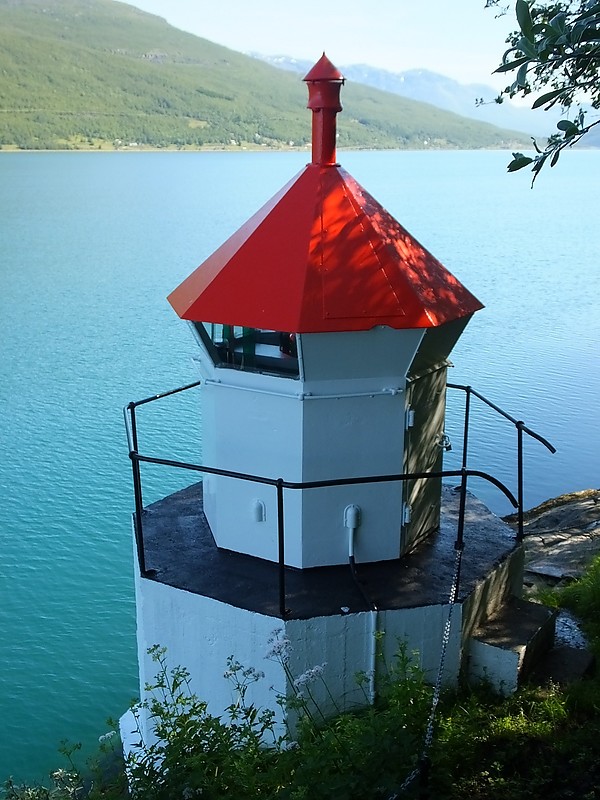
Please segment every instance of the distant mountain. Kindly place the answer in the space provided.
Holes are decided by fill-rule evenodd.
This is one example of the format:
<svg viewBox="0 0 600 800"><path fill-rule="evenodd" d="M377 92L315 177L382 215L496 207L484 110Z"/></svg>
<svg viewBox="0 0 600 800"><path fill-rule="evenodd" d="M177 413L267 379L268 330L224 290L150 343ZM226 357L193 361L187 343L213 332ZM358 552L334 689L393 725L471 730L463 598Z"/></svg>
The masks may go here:
<svg viewBox="0 0 600 800"><path fill-rule="evenodd" d="M26 148L83 148L109 146L282 148L308 145L311 133L310 115L306 108L306 86L293 74L172 27L165 20L114 0L0 0L0 146ZM477 122L428 105L354 82L344 89L344 112L338 120L339 146L355 148L521 148L527 139L520 134Z"/></svg>
<svg viewBox="0 0 600 800"><path fill-rule="evenodd" d="M541 110L533 111L529 108L518 106L506 99L501 105L495 102L498 93L493 87L483 84L462 84L446 76L424 69L417 69L396 73L362 64L351 64L338 67L347 79L437 107L476 120L524 132L534 136L545 136L554 131L556 123L563 116L558 109L547 112ZM254 57L288 71L302 73L311 67L309 62L282 56L268 56L252 53ZM484 104L477 104L482 99Z"/></svg>

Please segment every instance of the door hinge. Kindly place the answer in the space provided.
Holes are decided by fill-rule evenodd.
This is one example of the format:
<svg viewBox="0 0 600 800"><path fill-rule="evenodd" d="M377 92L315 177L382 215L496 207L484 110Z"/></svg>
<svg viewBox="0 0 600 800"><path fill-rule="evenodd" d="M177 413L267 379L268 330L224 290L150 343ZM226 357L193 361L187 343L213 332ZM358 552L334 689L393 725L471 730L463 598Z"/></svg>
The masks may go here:
<svg viewBox="0 0 600 800"><path fill-rule="evenodd" d="M410 523L412 515L412 508L410 504L404 502L402 509L402 524L407 525Z"/></svg>

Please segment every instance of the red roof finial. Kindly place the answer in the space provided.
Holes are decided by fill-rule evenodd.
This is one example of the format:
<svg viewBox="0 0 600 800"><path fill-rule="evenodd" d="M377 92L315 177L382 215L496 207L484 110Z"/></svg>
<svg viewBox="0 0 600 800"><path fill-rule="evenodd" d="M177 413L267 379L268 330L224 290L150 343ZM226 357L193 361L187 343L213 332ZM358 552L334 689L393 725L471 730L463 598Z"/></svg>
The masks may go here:
<svg viewBox="0 0 600 800"><path fill-rule="evenodd" d="M324 54L304 78L308 85L309 95L308 107L313 111L312 128L312 163L320 165L334 165L336 161L336 114L343 109L340 102L340 91L345 79L341 73Z"/></svg>

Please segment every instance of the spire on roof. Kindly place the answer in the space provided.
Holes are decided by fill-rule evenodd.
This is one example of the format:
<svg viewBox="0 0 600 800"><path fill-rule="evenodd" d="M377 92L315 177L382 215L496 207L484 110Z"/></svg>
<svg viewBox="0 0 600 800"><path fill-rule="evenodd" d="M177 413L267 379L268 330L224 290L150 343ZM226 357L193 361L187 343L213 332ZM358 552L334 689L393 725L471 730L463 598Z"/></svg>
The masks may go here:
<svg viewBox="0 0 600 800"><path fill-rule="evenodd" d="M312 163L322 166L332 165L336 164L336 114L342 110L340 99L340 91L345 79L324 53L304 78L308 85L309 96L308 107L313 111L312 124Z"/></svg>

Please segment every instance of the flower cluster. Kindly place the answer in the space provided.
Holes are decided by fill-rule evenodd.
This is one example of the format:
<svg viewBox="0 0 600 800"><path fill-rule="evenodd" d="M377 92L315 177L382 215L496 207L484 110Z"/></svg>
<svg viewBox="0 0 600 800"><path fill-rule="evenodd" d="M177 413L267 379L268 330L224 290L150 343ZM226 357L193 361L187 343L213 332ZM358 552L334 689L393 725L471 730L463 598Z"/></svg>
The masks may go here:
<svg viewBox="0 0 600 800"><path fill-rule="evenodd" d="M327 661L322 664L313 666L315 667L310 668L300 675L294 680L294 687L297 691L301 687L313 682L319 678L321 678L327 665Z"/></svg>
<svg viewBox="0 0 600 800"><path fill-rule="evenodd" d="M269 648L265 656L266 659L278 661L283 664L287 664L290 655L291 647L291 643L289 639L285 634L284 629L280 628L274 630L268 640Z"/></svg>
<svg viewBox="0 0 600 800"><path fill-rule="evenodd" d="M242 679L246 684L258 681L264 678L265 676L264 672L253 667L245 667L231 655L227 659L228 668L223 674L224 679L239 681Z"/></svg>

